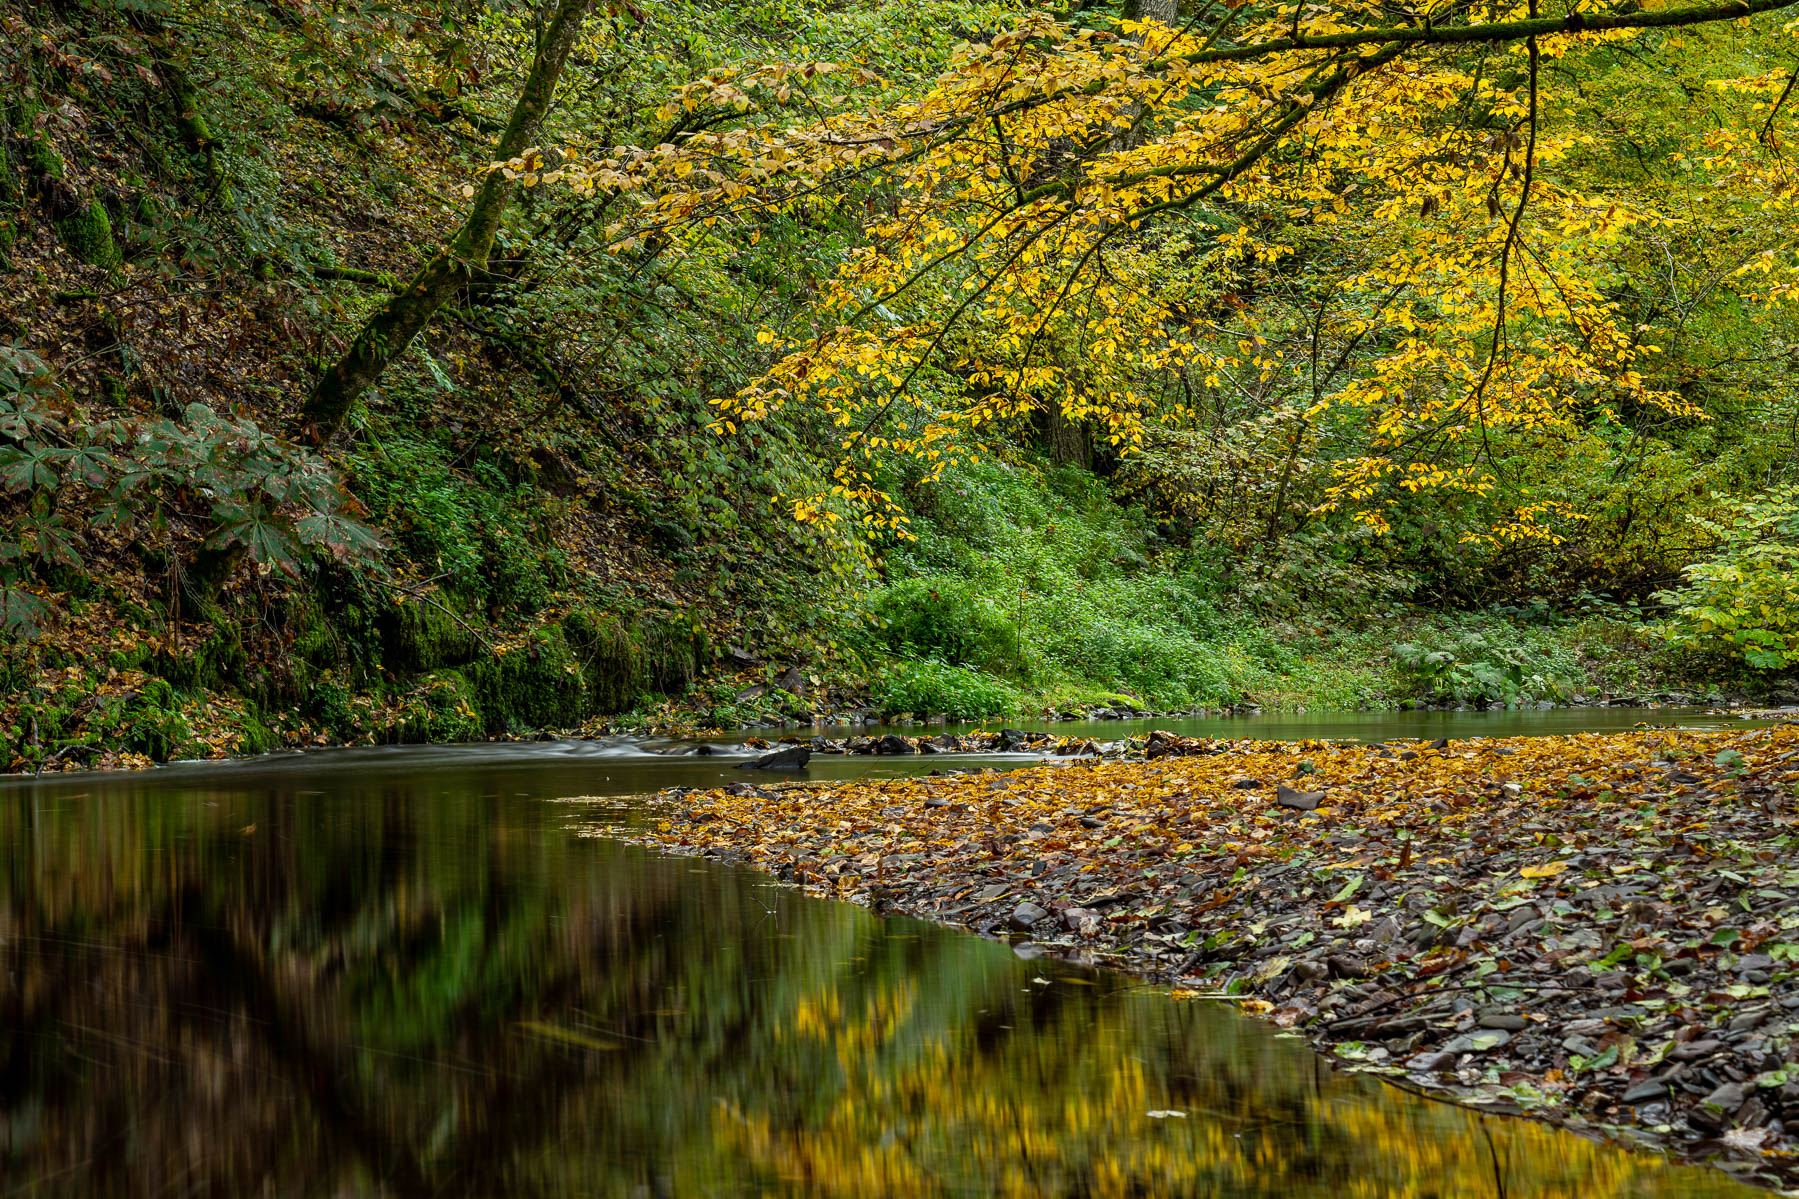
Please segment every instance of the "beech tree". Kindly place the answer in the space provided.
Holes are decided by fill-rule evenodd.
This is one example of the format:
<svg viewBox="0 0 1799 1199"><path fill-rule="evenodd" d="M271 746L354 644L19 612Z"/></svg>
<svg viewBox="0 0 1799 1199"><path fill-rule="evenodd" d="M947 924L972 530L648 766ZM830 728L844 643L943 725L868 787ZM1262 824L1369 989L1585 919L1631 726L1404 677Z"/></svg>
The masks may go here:
<svg viewBox="0 0 1799 1199"><path fill-rule="evenodd" d="M1738 20L1791 6L1794 0L1545 11L1533 0L1506 9L1462 2L1424 12L1371 3L1200 5L1184 20L1127 20L1116 34L1030 11L992 39L967 45L931 88L898 100L851 64L818 63L715 72L682 90L670 110L737 110L740 121L668 144L583 154L528 154L511 163L516 174L643 198L636 217L615 227L618 247L688 238L825 203L862 205L864 240L821 294L808 327L764 330L773 361L748 388L715 400L718 429L730 434L792 403L818 404L843 431L843 455L829 492L790 498L795 517L898 529L901 509L875 485L874 457L897 450L940 470L989 426L1044 414L1089 424L1127 452L1184 407L1153 381L1174 372L1198 388L1244 388L1295 374L1312 382L1295 431L1339 413L1368 423L1367 452L1336 461L1324 506L1384 531L1390 504L1419 493L1484 495L1495 487L1495 440L1537 436L1605 412L1655 412L1673 420L1704 420L1701 408L1653 378L1657 346L1608 291L1605 254L1639 231L1668 226L1675 214L1577 186L1568 169L1591 135L1560 120L1544 64L1657 29ZM1239 282L1292 259L1294 225L1338 233L1346 267L1316 303L1309 352L1273 347ZM1550 502L1521 502L1486 535L1499 541L1559 538L1558 523L1579 518ZM1778 78L1744 83L1752 118L1773 124L1785 93Z"/></svg>

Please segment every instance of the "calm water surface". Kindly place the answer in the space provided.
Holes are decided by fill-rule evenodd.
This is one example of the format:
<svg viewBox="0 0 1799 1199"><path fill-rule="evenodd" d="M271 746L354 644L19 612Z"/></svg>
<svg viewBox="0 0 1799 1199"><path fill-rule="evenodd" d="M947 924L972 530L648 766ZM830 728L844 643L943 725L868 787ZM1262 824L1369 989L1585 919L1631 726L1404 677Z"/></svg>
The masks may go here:
<svg viewBox="0 0 1799 1199"><path fill-rule="evenodd" d="M1740 1193L1721 1174L1683 1169L1521 1121L1482 1117L1332 1070L1300 1045L1228 1010L1169 998L1119 977L1018 958L1008 946L804 897L755 875L571 834L571 824L638 816L545 801L739 777L725 761L646 756L600 742L363 752L126 776L92 776L0 787L0 1196L579 1196L1171 1195L1704 1196ZM824 771L933 769L947 762L820 759Z"/></svg>

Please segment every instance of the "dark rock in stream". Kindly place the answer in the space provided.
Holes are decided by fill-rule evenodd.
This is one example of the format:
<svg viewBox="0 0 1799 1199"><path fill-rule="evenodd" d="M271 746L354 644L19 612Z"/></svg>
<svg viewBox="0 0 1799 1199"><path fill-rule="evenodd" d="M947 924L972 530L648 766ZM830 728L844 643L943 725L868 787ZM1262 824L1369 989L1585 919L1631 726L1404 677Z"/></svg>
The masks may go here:
<svg viewBox="0 0 1799 1199"><path fill-rule="evenodd" d="M806 767L812 754L811 748L803 745L787 747L761 756L752 761L738 764L737 769L785 770L800 770Z"/></svg>
<svg viewBox="0 0 1799 1199"><path fill-rule="evenodd" d="M902 736L890 733L882 736L874 743L873 752L884 755L899 755L914 754L918 752L917 748L908 740Z"/></svg>

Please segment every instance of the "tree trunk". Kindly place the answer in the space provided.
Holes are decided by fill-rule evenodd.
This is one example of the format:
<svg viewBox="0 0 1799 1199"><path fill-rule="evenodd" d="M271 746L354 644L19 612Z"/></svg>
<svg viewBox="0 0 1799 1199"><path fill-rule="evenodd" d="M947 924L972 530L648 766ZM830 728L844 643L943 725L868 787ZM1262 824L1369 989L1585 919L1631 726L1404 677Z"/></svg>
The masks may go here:
<svg viewBox="0 0 1799 1199"><path fill-rule="evenodd" d="M1059 464L1072 464L1088 471L1092 466L1092 426L1087 420L1069 420L1059 403L1052 402L1044 409L1043 440L1052 460Z"/></svg>
<svg viewBox="0 0 1799 1199"><path fill-rule="evenodd" d="M1169 26L1175 26L1179 18L1179 0L1125 0L1123 14L1126 19L1137 21L1158 21ZM1142 124L1142 105L1133 105L1131 123L1114 142L1114 148L1123 149L1136 148L1143 143L1145 131Z"/></svg>
<svg viewBox="0 0 1799 1199"><path fill-rule="evenodd" d="M1172 26L1177 22L1179 6L1178 0L1127 0L1125 7L1125 14L1128 19L1143 21L1156 20Z"/></svg>
<svg viewBox="0 0 1799 1199"><path fill-rule="evenodd" d="M498 169L485 176L465 224L452 241L437 250L401 291L373 314L343 357L320 377L302 409L300 437L309 444L322 445L340 430L354 402L376 382L388 364L405 350L439 308L485 266L514 186ZM553 97L560 75L593 0L548 0L549 13L533 64L494 155L497 162L512 159L531 146Z"/></svg>

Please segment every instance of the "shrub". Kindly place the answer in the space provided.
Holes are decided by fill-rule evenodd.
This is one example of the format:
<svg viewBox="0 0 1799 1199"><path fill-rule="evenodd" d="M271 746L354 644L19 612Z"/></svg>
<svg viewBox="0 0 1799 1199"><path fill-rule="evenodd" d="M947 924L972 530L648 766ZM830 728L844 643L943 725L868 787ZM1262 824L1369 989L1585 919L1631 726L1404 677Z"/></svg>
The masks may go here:
<svg viewBox="0 0 1799 1199"><path fill-rule="evenodd" d="M1778 669L1799 666L1799 487L1783 486L1754 497L1723 500L1720 515L1693 519L1716 543L1710 555L1684 569L1685 586L1657 595L1674 610L1668 636L1676 645L1701 650L1724 650L1756 669Z"/></svg>
<svg viewBox="0 0 1799 1199"><path fill-rule="evenodd" d="M1407 642L1394 646L1393 659L1397 672L1419 698L1464 703L1506 704L1567 695L1574 688L1569 676L1541 650L1520 644L1500 644L1479 633L1461 633L1439 642L1437 649L1423 643Z"/></svg>
<svg viewBox="0 0 1799 1199"><path fill-rule="evenodd" d="M1014 713L1019 709L1020 697L1014 689L1000 681L974 670L929 659L903 661L886 670L874 683L872 699L883 711L895 713L938 714L956 718L974 718Z"/></svg>

